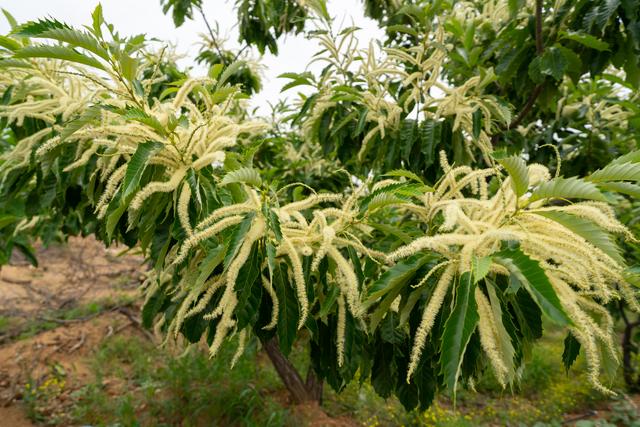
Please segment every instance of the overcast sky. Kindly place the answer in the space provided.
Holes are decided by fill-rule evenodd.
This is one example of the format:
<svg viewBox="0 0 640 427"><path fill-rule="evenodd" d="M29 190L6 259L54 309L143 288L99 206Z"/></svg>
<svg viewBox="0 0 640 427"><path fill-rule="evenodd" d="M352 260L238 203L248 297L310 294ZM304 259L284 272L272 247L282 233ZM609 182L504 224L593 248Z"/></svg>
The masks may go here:
<svg viewBox="0 0 640 427"><path fill-rule="evenodd" d="M102 0L103 12L106 21L114 24L115 28L123 35L132 35L143 33L176 44L178 52L187 55L179 64L190 65L198 50L197 43L200 39L199 34L205 32L206 28L200 16L195 16L193 21L186 21L181 28L175 28L171 17L163 14L160 5L160 0ZM261 112L265 113L267 101L273 102L281 97L280 89L286 81L276 77L285 72L299 72L304 70L314 52L318 50L316 43L301 36L289 35L280 40L280 54L276 57L267 53L262 59L255 51L254 56L265 67L263 83L264 89L254 100L254 105L261 107ZM89 25L91 21L91 13L99 0L1 0L0 5L14 15L18 22L22 22L48 16L52 16L73 26ZM337 24L351 25L351 21L363 30L358 34L362 46L366 46L370 38L381 37L382 33L374 21L364 17L361 0L328 0L329 13L336 18ZM230 48L239 46L237 39L236 15L233 9L234 0L203 0L205 14L210 22L217 21L222 35L226 35L228 39L225 45ZM6 34L9 30L9 26L2 16L0 20L0 34ZM205 73L201 69L194 73Z"/></svg>

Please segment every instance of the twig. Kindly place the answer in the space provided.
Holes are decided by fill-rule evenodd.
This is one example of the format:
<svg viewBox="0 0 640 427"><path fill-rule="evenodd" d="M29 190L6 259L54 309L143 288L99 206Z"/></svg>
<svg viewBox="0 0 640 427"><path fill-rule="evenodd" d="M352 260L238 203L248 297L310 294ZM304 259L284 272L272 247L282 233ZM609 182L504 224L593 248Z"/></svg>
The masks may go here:
<svg viewBox="0 0 640 427"><path fill-rule="evenodd" d="M14 279L5 277L1 277L0 280L8 283L22 285L31 284L32 280L28 279Z"/></svg>
<svg viewBox="0 0 640 427"><path fill-rule="evenodd" d="M544 83L540 83L534 88L529 97L517 116L512 120L506 128L507 131L515 128L520 125L520 124L533 107L537 99L540 95L544 86ZM542 38L542 18L543 0L536 0L535 15L535 39L536 53L539 58L544 52L544 46ZM498 133L491 138L493 143L497 142Z"/></svg>
<svg viewBox="0 0 640 427"><path fill-rule="evenodd" d="M202 8L203 7L199 7L197 8L201 15L204 21L208 31L211 38L212 43L218 54L224 66L227 66L228 64L218 43L217 43L215 35L210 25Z"/></svg>
<svg viewBox="0 0 640 427"><path fill-rule="evenodd" d="M536 0L535 17L535 38L536 52L537 56L541 56L544 52L544 47L542 37L542 16L543 0ZM516 118L509 124L508 129L512 129L518 126L529 112L542 91L543 82L535 87L526 103Z"/></svg>
<svg viewBox="0 0 640 427"><path fill-rule="evenodd" d="M585 413L562 421L562 425L572 423L576 421L590 417L595 416L598 414L596 410L591 410Z"/></svg>
<svg viewBox="0 0 640 427"><path fill-rule="evenodd" d="M79 349L84 344L86 339L86 335L85 331L82 331L80 340L73 346L69 349L68 353L71 353Z"/></svg>
<svg viewBox="0 0 640 427"><path fill-rule="evenodd" d="M154 340L154 336L146 329L142 326L142 322L136 317L125 307L120 307L116 310L120 313L126 316L134 326L138 328L145 336L147 338L152 341Z"/></svg>

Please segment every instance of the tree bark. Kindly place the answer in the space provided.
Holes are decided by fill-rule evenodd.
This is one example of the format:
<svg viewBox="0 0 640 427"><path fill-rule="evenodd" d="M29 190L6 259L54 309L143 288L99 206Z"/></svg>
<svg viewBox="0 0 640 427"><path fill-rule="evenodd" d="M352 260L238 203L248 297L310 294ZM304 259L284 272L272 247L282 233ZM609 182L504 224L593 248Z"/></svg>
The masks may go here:
<svg viewBox="0 0 640 427"><path fill-rule="evenodd" d="M312 400L313 400L322 405L323 384L322 380L318 378L313 369L310 365L307 372L306 383L306 388Z"/></svg>
<svg viewBox="0 0 640 427"><path fill-rule="evenodd" d="M307 373L306 381L303 381L297 370L291 363L282 353L279 348L277 338L274 337L261 343L281 379L295 403L300 403L313 401L314 402L321 403L322 391L322 381L316 376L311 367Z"/></svg>
<svg viewBox="0 0 640 427"><path fill-rule="evenodd" d="M633 331L636 327L640 326L640 320L630 322L624 310L624 305L620 302L618 307L625 326L622 338L623 362L623 375L628 392L637 392L640 388L640 378L635 375L635 370L632 364L632 358L634 350L634 347L631 339Z"/></svg>

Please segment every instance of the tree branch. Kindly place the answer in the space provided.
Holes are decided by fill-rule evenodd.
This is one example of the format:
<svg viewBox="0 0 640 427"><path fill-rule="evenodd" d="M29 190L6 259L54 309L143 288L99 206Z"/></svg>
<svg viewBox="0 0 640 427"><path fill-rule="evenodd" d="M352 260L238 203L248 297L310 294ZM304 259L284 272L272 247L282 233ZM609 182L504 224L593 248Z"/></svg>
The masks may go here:
<svg viewBox="0 0 640 427"><path fill-rule="evenodd" d="M529 97L517 116L510 122L506 129L509 130L517 127L531 110L542 91L544 84L543 82L534 88ZM535 43L537 56L541 56L544 52L544 46L542 38L542 18L543 0L536 0L535 15ZM491 139L495 142L495 138Z"/></svg>
<svg viewBox="0 0 640 427"><path fill-rule="evenodd" d="M217 43L215 34L210 25L201 6L197 8L201 15L204 21L211 39L212 43L218 54L224 66L227 66L228 64L218 43Z"/></svg>

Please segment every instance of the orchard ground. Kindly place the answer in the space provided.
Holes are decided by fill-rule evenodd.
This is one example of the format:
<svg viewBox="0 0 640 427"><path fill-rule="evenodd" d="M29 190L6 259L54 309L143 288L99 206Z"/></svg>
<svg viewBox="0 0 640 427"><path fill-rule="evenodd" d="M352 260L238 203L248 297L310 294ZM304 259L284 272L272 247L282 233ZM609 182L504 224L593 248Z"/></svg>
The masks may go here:
<svg viewBox="0 0 640 427"><path fill-rule="evenodd" d="M235 348L227 346L217 359L210 360L204 347L194 346L187 350L179 343L159 349L161 338L142 328L139 321L140 301L137 288L144 276L142 258L133 254L122 254L119 248L105 248L93 239L72 238L68 244L38 250L39 268L34 268L18 256L0 270L0 426L15 427L39 425L207 426L214 425L253 426L432 426L519 426L523 425L640 426L639 396L622 394L622 385L614 382L618 397L604 396L592 390L586 381L584 360L581 355L568 375L559 361L562 353L562 332L548 327L541 345L536 347L524 371L521 385L513 390L502 390L488 375L475 385L476 391L461 390L455 406L447 397L439 398L428 411L406 413L395 399L384 400L376 396L369 383L353 384L339 394L325 388L323 407L292 404L268 359L254 342L232 371L228 369ZM294 363L304 367L306 356L302 350L294 353Z"/></svg>

